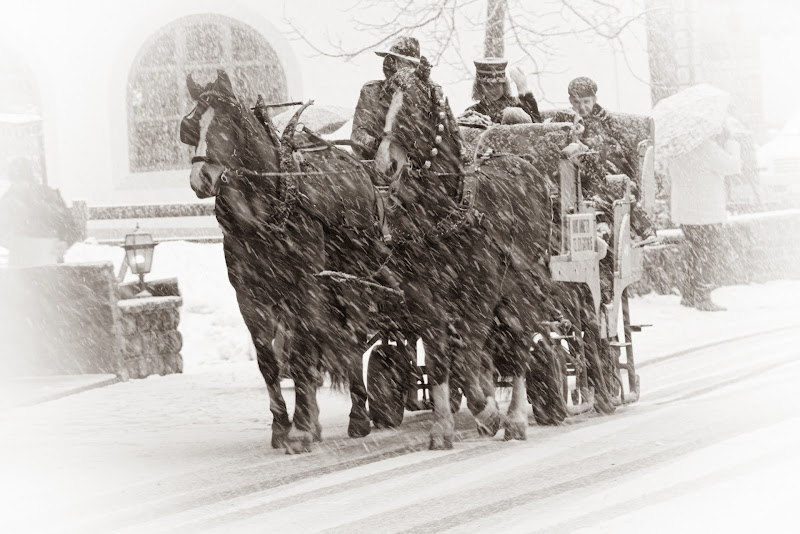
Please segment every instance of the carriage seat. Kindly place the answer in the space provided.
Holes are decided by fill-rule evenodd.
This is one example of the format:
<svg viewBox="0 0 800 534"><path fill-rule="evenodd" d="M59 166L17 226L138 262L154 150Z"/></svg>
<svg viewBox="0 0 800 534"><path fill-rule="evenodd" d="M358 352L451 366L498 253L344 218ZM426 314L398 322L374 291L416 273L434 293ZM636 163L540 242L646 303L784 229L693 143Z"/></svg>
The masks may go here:
<svg viewBox="0 0 800 534"><path fill-rule="evenodd" d="M645 115L606 111L611 121L611 129L617 141L630 161L634 176L630 177L633 181L637 189L642 189L643 174L649 171L642 166L646 165L644 155L640 146L642 142L647 142L648 147L654 145L654 122L651 116ZM564 109L548 110L541 112L543 121L552 120L559 114L575 113L569 108Z"/></svg>

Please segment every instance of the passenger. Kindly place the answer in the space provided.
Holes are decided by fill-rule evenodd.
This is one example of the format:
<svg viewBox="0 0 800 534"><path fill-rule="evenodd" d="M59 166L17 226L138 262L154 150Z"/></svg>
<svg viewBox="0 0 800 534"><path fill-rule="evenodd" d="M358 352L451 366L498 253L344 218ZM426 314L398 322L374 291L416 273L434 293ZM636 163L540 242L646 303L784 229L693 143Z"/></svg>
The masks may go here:
<svg viewBox="0 0 800 534"><path fill-rule="evenodd" d="M489 117L493 124L501 124L504 110L509 107L520 108L526 112L534 123L542 122L537 102L528 86L526 77L518 66L511 69L510 75L516 87L519 96L512 96L510 82L506 76L507 59L498 58L483 58L474 61L476 68L476 75L473 87L473 99L478 101L465 110L461 117L467 116L471 113L475 112Z"/></svg>
<svg viewBox="0 0 800 534"><path fill-rule="evenodd" d="M638 158L638 154L626 152L620 140L621 135L607 111L597 103L597 84L589 77L579 77L571 81L568 86L569 99L573 110L558 112L554 118L555 122L574 122L578 128L579 140L588 150L586 155L582 158L582 191L585 198L594 200L601 211L601 222L612 225L613 221L612 205L614 201L623 197L625 190L625 176L631 179L632 193L636 195L638 187L636 183L634 158ZM655 238L655 227L638 204L634 203L631 210L632 230L640 240Z"/></svg>
<svg viewBox="0 0 800 534"><path fill-rule="evenodd" d="M578 77L569 83L568 92L572 110L558 112L554 118L555 122L572 122L577 126L578 139L570 148L572 154L577 155L581 171L581 189L585 199L594 201L598 211L598 237L609 245L607 254L600 260L602 301L610 304L613 288L614 256L612 231L614 223L613 202L624 197L626 177L630 178L632 194L637 194L633 158L638 158L638 154L627 154L620 141L621 135L607 111L597 103L597 84L589 77ZM655 227L635 201L631 207L631 229L635 240L653 240L656 236Z"/></svg>

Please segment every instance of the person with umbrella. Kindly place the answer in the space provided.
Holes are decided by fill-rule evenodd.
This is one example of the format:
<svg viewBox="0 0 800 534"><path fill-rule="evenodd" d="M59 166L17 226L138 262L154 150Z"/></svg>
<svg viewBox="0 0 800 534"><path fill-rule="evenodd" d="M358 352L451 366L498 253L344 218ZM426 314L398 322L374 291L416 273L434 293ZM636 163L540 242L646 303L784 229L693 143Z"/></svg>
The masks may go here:
<svg viewBox="0 0 800 534"><path fill-rule="evenodd" d="M739 145L732 138L724 124L728 115L729 95L711 86L697 85L659 102L653 109L653 116L656 122L656 155L668 172L671 183L671 218L673 223L680 225L687 243L687 254L685 284L682 293L681 305L704 311L722 311L726 309L712 301L711 295L714 285L714 274L719 270L720 232L727 216L725 180L726 176L740 173Z"/></svg>

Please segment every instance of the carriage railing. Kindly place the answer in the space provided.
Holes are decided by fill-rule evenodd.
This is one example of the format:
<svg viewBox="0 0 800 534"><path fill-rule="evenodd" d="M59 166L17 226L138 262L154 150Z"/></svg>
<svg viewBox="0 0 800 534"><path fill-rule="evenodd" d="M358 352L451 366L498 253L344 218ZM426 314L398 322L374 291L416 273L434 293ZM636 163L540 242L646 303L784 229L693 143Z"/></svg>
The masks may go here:
<svg viewBox="0 0 800 534"><path fill-rule="evenodd" d="M619 327L619 314L623 316L624 341L609 341L612 346L625 349L624 362L621 351L615 361L615 376L619 384L620 401L624 403L637 401L639 396L639 379L635 372L632 342L632 332L626 288L641 279L643 272L643 249L634 245L631 229L631 208L635 200L631 192L632 181L630 177L624 176L624 195L613 202L613 245L614 263L612 300L608 303L601 303L599 252L596 243L596 211L592 203L582 199L579 167L569 160L561 160L559 168L560 182L561 248L558 254L551 256L550 267L553 280L585 284L591 293L601 339L610 339L617 335ZM638 179L642 196L642 207L649 216L653 214L655 202L653 167L653 149L651 140L641 141L637 149L639 158ZM573 403L577 392L585 398L592 393L585 385L585 374L575 365L567 365L567 376L575 376L576 387L573 391ZM623 387L620 375L621 369L626 371L628 382L627 393ZM573 343L579 354L583 352L582 339L574 339Z"/></svg>

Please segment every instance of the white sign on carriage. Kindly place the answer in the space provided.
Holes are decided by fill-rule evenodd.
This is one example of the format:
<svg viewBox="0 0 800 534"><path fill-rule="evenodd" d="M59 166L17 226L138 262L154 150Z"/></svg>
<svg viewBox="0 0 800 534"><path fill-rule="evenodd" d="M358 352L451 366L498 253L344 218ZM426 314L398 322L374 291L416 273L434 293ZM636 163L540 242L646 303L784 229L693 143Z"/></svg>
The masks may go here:
<svg viewBox="0 0 800 534"><path fill-rule="evenodd" d="M594 213L568 214L569 241L569 249L572 261L596 259L596 254L595 246L596 224Z"/></svg>

